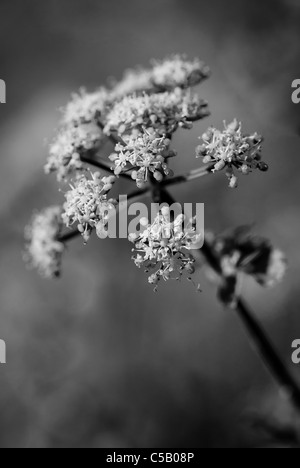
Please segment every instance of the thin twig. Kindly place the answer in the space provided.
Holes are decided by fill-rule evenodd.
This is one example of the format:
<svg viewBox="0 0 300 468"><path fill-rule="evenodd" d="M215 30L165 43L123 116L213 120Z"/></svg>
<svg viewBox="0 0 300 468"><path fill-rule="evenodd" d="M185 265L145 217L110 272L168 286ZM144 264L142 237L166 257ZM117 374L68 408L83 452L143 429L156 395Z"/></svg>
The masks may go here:
<svg viewBox="0 0 300 468"><path fill-rule="evenodd" d="M117 135L116 131L115 133L111 133L108 135L107 135L108 137L114 145L120 144L123 146L125 146L125 143L123 139ZM97 121L97 124L102 131L105 129L105 125L103 123L99 118Z"/></svg>
<svg viewBox="0 0 300 468"><path fill-rule="evenodd" d="M92 154L88 152L87 152L83 155L81 155L81 161L85 163L93 166L99 169L112 173L113 171L111 168L109 163L105 161L97 159L94 158L94 154ZM133 182L133 180L130 174L126 173L122 173L117 177L123 178L129 181Z"/></svg>
<svg viewBox="0 0 300 468"><path fill-rule="evenodd" d="M201 167L203 168L193 170L185 174L180 175L172 178L163 180L160 184L165 187L187 182L192 181L210 174L211 172L211 167Z"/></svg>

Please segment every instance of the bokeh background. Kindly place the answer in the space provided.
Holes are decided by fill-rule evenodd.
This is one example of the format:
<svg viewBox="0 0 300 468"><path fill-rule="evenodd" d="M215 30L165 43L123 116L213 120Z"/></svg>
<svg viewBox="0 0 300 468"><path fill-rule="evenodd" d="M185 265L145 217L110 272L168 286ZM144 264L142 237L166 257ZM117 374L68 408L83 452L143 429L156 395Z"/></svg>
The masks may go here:
<svg viewBox="0 0 300 468"><path fill-rule="evenodd" d="M64 274L61 280L48 283L26 269L22 261L23 231L33 209L63 201L54 179L44 177L43 166L47 153L47 144L58 126L59 109L81 85L91 90L112 76L120 78L124 69L176 52L199 56L211 66L214 75L197 90L211 104L212 116L189 132L180 132L174 141L180 156L174 161L176 173L196 166L194 151L198 137L209 124L221 126L223 121L239 117L249 132L257 130L266 137L264 155L271 168L268 174L258 173L242 180L238 191L229 191L225 177L217 176L172 189L178 200L206 202L206 228L222 231L237 225L255 223L255 231L272 239L289 256L289 273L284 283L275 290L264 291L251 281L245 283L244 294L294 374L300 379L300 368L291 364L291 341L300 337L300 299L299 292L300 258L299 242L300 106L291 104L291 82L300 76L300 6L297 0L153 0L46 0L0 0L0 77L7 81L7 104L0 107L0 191L0 338L7 341L8 364L0 367L0 447L78 447L249 447L293 444L298 421L295 413L283 399L251 347L237 316L221 308L215 297L215 289L200 272L203 294L198 296L189 283L163 285L157 294L153 293L145 275L130 261L131 247L126 241L107 240L105 244L94 239L85 248L79 238L70 245L64 261Z"/></svg>

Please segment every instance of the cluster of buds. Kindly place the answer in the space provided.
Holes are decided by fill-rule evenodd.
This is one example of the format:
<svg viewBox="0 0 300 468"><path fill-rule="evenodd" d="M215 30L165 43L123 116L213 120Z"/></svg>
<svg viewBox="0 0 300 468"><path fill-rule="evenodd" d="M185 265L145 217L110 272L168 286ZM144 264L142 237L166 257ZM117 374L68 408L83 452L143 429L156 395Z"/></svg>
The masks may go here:
<svg viewBox="0 0 300 468"><path fill-rule="evenodd" d="M135 246L133 251L137 254L132 258L138 268L144 267L147 272L154 271L149 278L149 283L155 286L156 291L161 278L166 281L170 279L179 280L185 272L189 278L195 271L195 260L189 251L197 247L203 236L197 233L194 220L186 224L184 215L180 215L172 222L170 218L170 209L164 206L157 216L153 224L148 224L148 220L140 220L145 229L140 235L132 234L128 238Z"/></svg>
<svg viewBox="0 0 300 468"><path fill-rule="evenodd" d="M184 89L195 86L199 84L210 76L210 68L197 58L190 60L184 55L177 54L160 61L152 60L152 67L147 69L141 68L134 70L128 70L121 81L112 83L112 88L110 92L110 97L112 101L134 93L144 92L156 92L169 91L178 88Z"/></svg>
<svg viewBox="0 0 300 468"><path fill-rule="evenodd" d="M211 234L205 238L209 242L216 256L219 260L222 271L222 275L225 281L220 294L225 302L229 302L236 297L236 288L239 275L244 274L250 276L263 287L273 287L283 280L287 269L287 261L285 255L278 249L274 248L267 239L260 237L251 235L250 227L242 227L220 236L215 236Z"/></svg>
<svg viewBox="0 0 300 468"><path fill-rule="evenodd" d="M129 138L125 140L124 145L120 143L116 145L115 152L108 158L115 164L114 172L117 177L124 171L132 170L132 179L136 181L138 187L141 188L147 181L150 173L159 182L163 180L164 176L168 176L173 175L167 163L168 159L176 156L176 152L170 149L171 140L164 136L160 136L152 129L144 129L143 133Z"/></svg>
<svg viewBox="0 0 300 468"><path fill-rule="evenodd" d="M93 122L97 122L98 117L102 115L105 111L106 106L110 99L109 93L105 88L101 88L95 92L89 93L82 88L78 94L73 94L72 99L62 111L63 115L62 120L62 124L68 126L74 126Z"/></svg>
<svg viewBox="0 0 300 468"><path fill-rule="evenodd" d="M117 132L120 136L127 135L141 131L144 128L154 128L156 132L162 135L169 135L175 132L179 126L185 128L191 128L193 121L199 120L209 115L207 103L197 96L193 96L189 91L185 91L176 87L175 91L155 94L145 94L139 95L135 94L127 96L113 106L106 116L106 123L104 131L108 136L113 132Z"/></svg>
<svg viewBox="0 0 300 468"><path fill-rule="evenodd" d="M67 177L72 176L77 172L84 170L84 164L81 159L82 155L88 152L94 152L99 147L103 134L101 129L94 123L86 123L76 127L71 127L65 128L62 132L58 134L54 143L50 146L50 150L48 160L45 166L45 171L47 175L53 172L57 172L57 178L59 182L65 181Z"/></svg>
<svg viewBox="0 0 300 468"><path fill-rule="evenodd" d="M126 71L122 80L118 81L112 81L112 88L109 95L111 104L115 101L119 100L126 96L136 93L151 92L153 87L152 82L152 70L145 69L141 68Z"/></svg>
<svg viewBox="0 0 300 468"><path fill-rule="evenodd" d="M224 124L225 128L222 132L212 127L208 129L206 133L202 136L203 144L198 147L196 151L197 157L202 157L204 163L212 165L212 172L226 170L226 174L229 179L229 186L235 189L238 185L238 179L235 172L236 170L242 174L247 175L254 169L258 169L264 172L268 170L267 164L263 162L261 153L263 138L256 133L252 135L243 135L242 130L242 125L236 119L229 125Z"/></svg>
<svg viewBox="0 0 300 468"><path fill-rule="evenodd" d="M153 61L152 81L154 86L159 89L164 90L173 89L177 87L184 88L189 88L197 85L210 76L210 69L200 59L188 60L185 56L175 55L162 61Z"/></svg>
<svg viewBox="0 0 300 468"><path fill-rule="evenodd" d="M60 207L53 206L46 209L41 212L35 214L30 225L26 227L25 231L26 245L26 251L24 255L25 259L29 266L38 270L43 277L52 279L60 275L62 255L64 251L64 245L59 240L63 225L62 218L62 211Z"/></svg>
<svg viewBox="0 0 300 468"><path fill-rule="evenodd" d="M115 212L117 201L113 199L108 199L108 194L112 187L115 181L115 176L101 178L100 173L93 173L90 179L84 175L80 176L71 186L71 190L66 193L66 201L64 205L64 212L61 217L68 228L76 224L78 229L86 243L89 240L92 232L95 229L98 236L102 237L105 233L109 217L111 211Z"/></svg>
<svg viewBox="0 0 300 468"><path fill-rule="evenodd" d="M62 127L55 140L50 146L49 157L44 171L48 174L53 172L57 172L57 178L59 182L64 181L68 176L73 176L75 172L82 171L85 166L80 157L88 152L97 152L104 137L102 129L98 124L99 116L104 112L108 98L108 94L104 87L93 93L88 93L82 89L79 94L74 94L71 101L62 111L63 115L62 120Z"/></svg>

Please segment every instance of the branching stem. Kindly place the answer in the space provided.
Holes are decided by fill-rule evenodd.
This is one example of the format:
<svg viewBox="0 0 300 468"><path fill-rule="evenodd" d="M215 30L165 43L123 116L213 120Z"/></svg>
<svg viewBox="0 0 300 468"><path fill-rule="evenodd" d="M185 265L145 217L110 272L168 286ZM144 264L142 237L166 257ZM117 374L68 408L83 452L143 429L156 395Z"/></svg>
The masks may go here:
<svg viewBox="0 0 300 468"><path fill-rule="evenodd" d="M283 391L284 390L296 407L300 410L300 389L297 382L290 373L273 346L267 335L257 320L244 301L240 297L234 309L242 321L249 337L266 366ZM150 180L150 185L144 189L137 190L128 196L128 200L133 200L138 199L144 194L151 193L154 203L166 203L171 205L176 202L166 189L166 187L193 180L202 177L211 173L212 167L203 167L199 169L193 170L186 174L169 179L166 179L159 183L153 179ZM223 280L223 274L219 258L207 241L199 252L195 252L196 256L200 255L205 258L206 262L219 277ZM94 166L107 171L111 171L107 163L91 158L87 155L82 157L83 161ZM65 243L80 235L79 231L72 231L62 236L59 240ZM116 135L111 134L109 138L115 144L119 143L124 145L124 141ZM130 175L126 173L120 176L132 180ZM98 124L103 129L103 125L99 120Z"/></svg>
<svg viewBox="0 0 300 468"><path fill-rule="evenodd" d="M244 301L240 298L235 306L235 310L242 321L249 337L266 366L275 380L279 385L281 389L291 400L299 411L300 409L300 387L283 362L263 329ZM218 257L207 242L200 251L207 263L218 276L222 277L222 269ZM176 203L174 199L166 190L162 190L161 195L161 201L170 204Z"/></svg>

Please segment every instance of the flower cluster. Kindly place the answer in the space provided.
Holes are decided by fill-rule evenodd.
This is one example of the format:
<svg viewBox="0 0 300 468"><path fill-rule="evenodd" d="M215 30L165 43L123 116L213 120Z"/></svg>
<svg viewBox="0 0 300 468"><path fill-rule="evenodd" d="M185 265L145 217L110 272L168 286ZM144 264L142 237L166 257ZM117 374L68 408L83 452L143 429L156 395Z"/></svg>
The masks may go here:
<svg viewBox="0 0 300 468"><path fill-rule="evenodd" d="M61 262L64 246L59 240L63 224L62 221L62 212L61 208L56 206L48 208L41 212L35 214L30 225L25 229L25 236L27 243L24 258L31 268L36 268L43 277L48 278L54 278L60 275Z"/></svg>
<svg viewBox="0 0 300 468"><path fill-rule="evenodd" d="M146 69L142 68L138 68L134 70L128 70L121 81L112 83L113 85L110 94L111 101L122 98L127 95L144 91L149 92L157 92L173 90L178 87L184 89L195 86L210 76L210 70L200 59L189 60L185 55L174 55L161 61L153 60L151 68Z"/></svg>
<svg viewBox="0 0 300 468"><path fill-rule="evenodd" d="M83 170L84 166L80 156L89 151L95 151L99 146L102 136L102 130L94 123L87 124L82 124L76 127L69 127L60 132L53 143L50 147L49 157L45 166L45 171L47 175L53 172L57 172L57 178L59 182L64 181L68 176L73 175L74 172Z"/></svg>
<svg viewBox="0 0 300 468"><path fill-rule="evenodd" d="M124 75L121 81L111 83L113 84L112 88L110 92L110 102L121 99L125 96L135 93L151 91L152 87L152 72L153 71L141 68L131 70L127 70Z"/></svg>
<svg viewBox="0 0 300 468"><path fill-rule="evenodd" d="M167 135L171 134L177 130L179 126L186 128L191 128L193 121L201 119L208 115L208 108L207 103L187 91L177 88L174 91L156 94L147 94L127 96L112 106L106 117L106 123L104 132L108 135L115 130L121 136L141 132L143 127L148 128L152 128L161 135Z"/></svg>
<svg viewBox="0 0 300 468"><path fill-rule="evenodd" d="M145 129L143 134L131 137L126 141L125 145L117 144L115 148L115 152L110 156L110 160L115 163L114 173L118 176L125 170L132 169L132 177L136 182L138 187L142 187L144 183L148 180L149 173L153 174L154 179L158 181L162 181L164 175L171 175L172 171L168 168L167 160L172 157L176 156L176 153L170 149L171 141L165 137L159 135L154 131Z"/></svg>
<svg viewBox="0 0 300 468"><path fill-rule="evenodd" d="M105 232L110 212L115 209L117 203L116 200L108 199L107 194L111 190L115 180L114 176L101 178L100 173L91 174L91 178L88 178L84 175L80 176L71 187L71 190L66 193L66 201L64 205L64 212L62 216L63 222L69 227L77 223L78 230L82 235L86 243L89 239L94 228L100 238Z"/></svg>
<svg viewBox="0 0 300 468"><path fill-rule="evenodd" d="M79 93L72 96L72 100L68 103L66 107L62 109L63 115L62 124L69 126L70 125L78 125L97 121L98 117L104 113L106 106L110 99L109 93L105 88L101 88L93 93L87 93L85 89L81 89Z"/></svg>
<svg viewBox="0 0 300 468"><path fill-rule="evenodd" d="M154 64L152 74L152 81L154 86L160 89L165 90L173 89L177 87L183 88L187 88L195 86L210 76L210 69L203 62L198 59L195 59L190 61L184 56L176 55L161 61L154 61Z"/></svg>
<svg viewBox="0 0 300 468"><path fill-rule="evenodd" d="M136 254L133 258L136 266L140 268L144 266L147 272L154 269L155 271L149 278L149 283L155 285L156 290L161 279L167 280L172 279L179 280L185 272L191 276L195 271L195 261L188 251L194 248L200 241L202 236L196 232L194 220L186 224L184 215L180 215L172 222L170 219L170 211L167 206L160 211L152 225L141 221L142 224L146 224L145 229L140 235L130 235L129 240L135 244L135 250Z"/></svg>
<svg viewBox="0 0 300 468"><path fill-rule="evenodd" d="M273 287L283 280L287 269L287 261L285 255L279 250L273 247L267 239L251 235L250 227L240 227L228 233L217 237L212 235L207 236L207 241L209 241L213 250L220 261L223 277L228 280L223 291L223 295L226 294L230 296L234 296L237 283L238 275L243 273L252 277L263 287Z"/></svg>
<svg viewBox="0 0 300 468"><path fill-rule="evenodd" d="M268 170L268 166L262 160L261 151L263 138L256 133L252 135L243 135L242 130L242 124L235 120L229 125L224 124L226 128L222 132L212 127L208 129L206 133L202 136L203 144L196 149L197 157L203 157L203 163L213 165L212 172L220 171L226 168L226 174L229 179L229 187L236 188L238 184L238 180L234 170L236 170L245 175L249 174L254 169L258 169L264 172Z"/></svg>

